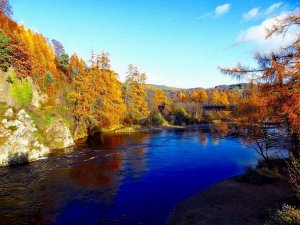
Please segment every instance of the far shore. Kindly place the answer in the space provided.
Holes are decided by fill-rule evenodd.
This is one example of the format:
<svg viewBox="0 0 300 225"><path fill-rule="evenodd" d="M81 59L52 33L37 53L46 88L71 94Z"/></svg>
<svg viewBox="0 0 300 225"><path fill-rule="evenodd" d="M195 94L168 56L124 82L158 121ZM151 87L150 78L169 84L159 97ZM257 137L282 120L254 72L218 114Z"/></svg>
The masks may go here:
<svg viewBox="0 0 300 225"><path fill-rule="evenodd" d="M263 225L267 219L270 213L280 207L280 205L292 196L293 191L287 180L283 179L280 179L271 184L266 184L259 186L241 182L238 177L233 177L217 184L183 201L176 206L167 222L167 225L217 225Z"/></svg>
<svg viewBox="0 0 300 225"><path fill-rule="evenodd" d="M152 127L146 128L148 127L126 127L120 128L104 129L100 132L103 133L126 133L145 132L166 131L177 130L199 129L210 129L211 124L200 124L196 125L178 126L168 126Z"/></svg>

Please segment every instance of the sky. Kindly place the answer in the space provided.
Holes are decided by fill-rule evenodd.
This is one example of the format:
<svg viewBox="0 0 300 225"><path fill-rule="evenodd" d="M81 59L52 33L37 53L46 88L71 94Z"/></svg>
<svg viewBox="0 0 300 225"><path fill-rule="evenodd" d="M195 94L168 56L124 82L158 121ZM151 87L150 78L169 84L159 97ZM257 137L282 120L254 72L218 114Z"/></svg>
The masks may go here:
<svg viewBox="0 0 300 225"><path fill-rule="evenodd" d="M213 0L80 0L9 0L14 10L14 19L19 22L51 39L55 39L64 44L67 53L71 54L75 52L81 57L86 60L90 59L91 49L97 54L104 50L110 53L112 67L118 73L121 80L125 78L128 65L132 64L138 67L140 71L147 74L147 83L184 88L202 87L207 88L218 85L236 83L237 81L220 73L216 67L234 67L238 61L247 66L255 66L254 56L256 52L278 51L279 47L285 45L295 37L295 33L288 34L285 38L275 37L269 40L265 40L265 27L270 27L275 21L288 13L299 11L300 0L273 1L269 0L233 0L229 1Z"/></svg>

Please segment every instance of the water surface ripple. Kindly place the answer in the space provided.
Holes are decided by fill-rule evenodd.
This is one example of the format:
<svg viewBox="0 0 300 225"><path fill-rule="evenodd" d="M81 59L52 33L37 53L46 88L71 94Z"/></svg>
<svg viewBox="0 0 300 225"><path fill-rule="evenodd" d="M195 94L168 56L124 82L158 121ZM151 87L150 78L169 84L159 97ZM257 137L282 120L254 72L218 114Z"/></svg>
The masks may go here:
<svg viewBox="0 0 300 225"><path fill-rule="evenodd" d="M27 165L0 169L0 224L8 225L13 224L21 225L30 224L123 224L127 225L140 224L147 224L152 225L165 223L173 207L182 200L219 181L232 176L241 174L247 167L256 164L257 154L251 149L243 146L240 140L235 137L227 137L223 139L204 130L195 129L191 130L166 131L154 133L139 133L127 135L99 135L89 142L79 144L73 149L67 149L53 153L50 157Z"/></svg>

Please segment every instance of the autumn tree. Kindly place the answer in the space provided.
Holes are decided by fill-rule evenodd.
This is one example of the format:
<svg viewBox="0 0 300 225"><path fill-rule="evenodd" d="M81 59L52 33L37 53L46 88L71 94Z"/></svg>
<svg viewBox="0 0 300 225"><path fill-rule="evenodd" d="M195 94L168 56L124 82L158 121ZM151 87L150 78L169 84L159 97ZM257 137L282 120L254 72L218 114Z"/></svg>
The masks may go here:
<svg viewBox="0 0 300 225"><path fill-rule="evenodd" d="M187 100L187 95L183 92L179 92L178 94L178 98L180 102L183 102Z"/></svg>
<svg viewBox="0 0 300 225"><path fill-rule="evenodd" d="M258 68L248 68L239 64L234 68L221 68L221 71L234 77L239 79L243 78L247 78L257 85L259 92L260 98L264 100L268 113L263 122L261 123L272 122L283 124L288 127L292 142L293 150L295 154L299 155L300 129L300 78L299 74L300 64L300 38L299 34L295 41L290 45L283 48L278 52L272 52L269 54L257 54L256 57L258 64ZM299 27L300 23L300 13L291 15L279 20L268 31L267 39L276 35L283 35L290 31L294 27ZM259 117L262 115L256 115Z"/></svg>
<svg viewBox="0 0 300 225"><path fill-rule="evenodd" d="M59 77L59 72L58 72L55 59L56 57L55 53L52 47L48 42L46 38L40 34L29 29L27 29L22 25L17 28L18 36L19 41L23 43L28 51L29 55L32 60L32 69L31 76L34 77L42 83L44 76L47 71L51 72L55 77Z"/></svg>
<svg viewBox="0 0 300 225"><path fill-rule="evenodd" d="M76 70L76 75L74 78L74 91L68 94L69 101L73 104L75 117L75 134L78 130L82 130L87 133L91 132L92 129L97 128L104 128L114 126L120 124L125 112L125 106L122 98L121 83L117 80L117 75L111 68L110 63L108 65L109 59L105 58L104 60L98 62L106 69L101 69L95 66L84 70L84 66L83 62L73 55L71 61L73 66ZM92 65L97 65L97 63L93 61Z"/></svg>
<svg viewBox="0 0 300 225"><path fill-rule="evenodd" d="M208 100L208 96L205 90L204 89L200 89L197 93L197 97L196 97L195 101L200 104L202 103L202 104L206 102Z"/></svg>
<svg viewBox="0 0 300 225"><path fill-rule="evenodd" d="M193 109L195 117L197 117L198 116L201 109L201 105L208 100L208 96L205 90L203 89L199 89L201 90L191 92L189 95L189 99L193 104L194 102Z"/></svg>
<svg viewBox="0 0 300 225"><path fill-rule="evenodd" d="M10 45L11 53L11 63L14 68L20 77L23 77L30 76L32 71L32 58L29 53L29 51L25 45L25 44L20 41L17 39L16 39L12 41Z"/></svg>
<svg viewBox="0 0 300 225"><path fill-rule="evenodd" d="M158 107L162 105L167 106L169 102L165 92L158 88L153 91L153 106L156 111L158 110Z"/></svg>
<svg viewBox="0 0 300 225"><path fill-rule="evenodd" d="M97 56L97 68L92 68L92 70L95 74L93 75L94 79L95 85L96 90L99 89L98 94L95 105L96 117L101 127L109 127L120 124L121 120L124 115L125 110L125 106L122 97L121 83L117 80L117 75L111 68L109 54L103 52Z"/></svg>
<svg viewBox="0 0 300 225"><path fill-rule="evenodd" d="M221 92L221 94L218 90L214 90L211 95L211 104L216 105L227 105L231 104L229 103L227 94L225 92Z"/></svg>
<svg viewBox="0 0 300 225"><path fill-rule="evenodd" d="M140 73L137 68L132 65L129 65L126 80L124 84L123 91L123 95L124 101L126 105L128 113L130 117L136 120L139 120L148 116L149 112L148 105L146 99L147 95L145 90L145 86L146 74L144 73Z"/></svg>
<svg viewBox="0 0 300 225"><path fill-rule="evenodd" d="M74 78L77 74L82 73L85 71L85 64L83 60L78 57L76 53L73 53L69 60L68 69L68 73L70 77L70 79L74 79Z"/></svg>

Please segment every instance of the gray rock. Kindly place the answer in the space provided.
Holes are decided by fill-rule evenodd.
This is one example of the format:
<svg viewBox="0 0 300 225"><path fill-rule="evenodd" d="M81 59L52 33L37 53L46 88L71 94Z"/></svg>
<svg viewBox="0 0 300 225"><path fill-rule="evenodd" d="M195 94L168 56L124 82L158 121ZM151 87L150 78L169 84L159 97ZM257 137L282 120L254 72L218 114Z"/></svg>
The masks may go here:
<svg viewBox="0 0 300 225"><path fill-rule="evenodd" d="M46 131L46 142L47 146L51 149L57 149L69 147L74 145L75 144L73 138L69 129L64 122L63 119L60 118L53 121L52 123Z"/></svg>
<svg viewBox="0 0 300 225"><path fill-rule="evenodd" d="M0 145L0 166L12 165L16 164L20 164L37 160L45 156L49 153L49 148L44 145L44 144L39 142L38 137L36 137L35 132L38 131L33 121L29 115L24 110L20 110L17 115L17 119L12 120L4 119L0 125L1 140Z"/></svg>
<svg viewBox="0 0 300 225"><path fill-rule="evenodd" d="M12 109L10 107L4 114L5 117L9 117L13 116L13 112L14 113Z"/></svg>

